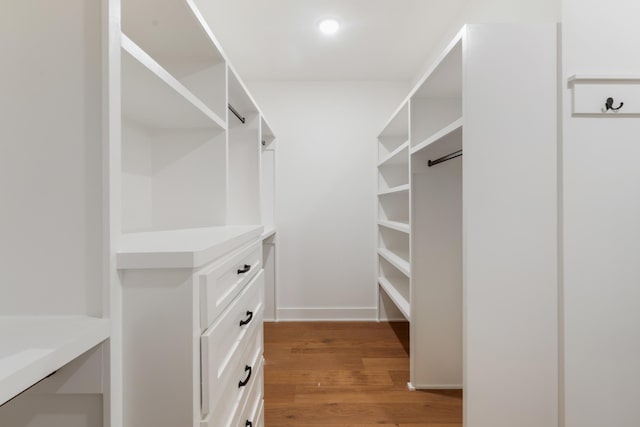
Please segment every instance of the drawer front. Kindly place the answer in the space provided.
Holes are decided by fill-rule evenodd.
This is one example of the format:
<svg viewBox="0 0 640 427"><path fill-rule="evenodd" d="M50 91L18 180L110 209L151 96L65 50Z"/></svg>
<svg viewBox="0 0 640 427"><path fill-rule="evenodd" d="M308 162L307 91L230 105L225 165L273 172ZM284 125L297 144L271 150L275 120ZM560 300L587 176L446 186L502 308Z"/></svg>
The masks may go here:
<svg viewBox="0 0 640 427"><path fill-rule="evenodd" d="M262 247L261 242L257 241L233 253L223 262L201 272L198 278L201 290L200 304L201 308L201 326L203 330L208 328L216 318L236 296L244 286L262 267Z"/></svg>
<svg viewBox="0 0 640 427"><path fill-rule="evenodd" d="M260 327L254 338L254 343L245 354L242 360L246 361L231 371L231 378L216 396L214 401L210 401L208 405L212 410L203 419L200 426L213 427L223 427L231 426L235 423L246 422L240 419L245 415L244 408L252 405L246 403L257 401L256 393L260 394L258 399L262 401L263 383L262 329ZM203 397L203 406L205 402ZM247 367L251 368L250 372Z"/></svg>
<svg viewBox="0 0 640 427"><path fill-rule="evenodd" d="M242 410L238 410L229 427L257 427L259 414L263 400L263 363L261 360L258 375L251 389L245 399L238 404L238 409L242 408Z"/></svg>
<svg viewBox="0 0 640 427"><path fill-rule="evenodd" d="M240 295L214 324L201 336L202 400L202 414L212 412L222 396L226 396L230 390L238 389L238 381L244 377L244 369L246 365L253 366L253 358L256 353L262 354L262 326L264 305L263 300L264 275L261 270L254 280L244 289Z"/></svg>

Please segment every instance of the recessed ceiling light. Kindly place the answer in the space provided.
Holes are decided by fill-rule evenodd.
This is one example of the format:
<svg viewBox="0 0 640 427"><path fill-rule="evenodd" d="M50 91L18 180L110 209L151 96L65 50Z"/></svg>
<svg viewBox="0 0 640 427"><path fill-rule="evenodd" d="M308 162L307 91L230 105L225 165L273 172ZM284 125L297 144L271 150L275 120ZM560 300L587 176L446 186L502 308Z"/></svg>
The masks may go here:
<svg viewBox="0 0 640 427"><path fill-rule="evenodd" d="M340 27L339 22L335 19L332 18L322 19L318 25L319 30L326 35L332 35L337 33Z"/></svg>

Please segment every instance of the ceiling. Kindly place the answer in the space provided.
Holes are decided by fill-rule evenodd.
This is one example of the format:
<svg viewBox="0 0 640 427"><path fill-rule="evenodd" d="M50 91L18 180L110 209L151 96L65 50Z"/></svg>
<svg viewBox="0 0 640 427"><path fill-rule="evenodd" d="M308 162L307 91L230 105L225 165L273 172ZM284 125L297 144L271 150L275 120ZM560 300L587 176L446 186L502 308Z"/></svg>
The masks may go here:
<svg viewBox="0 0 640 427"><path fill-rule="evenodd" d="M439 44L467 0L196 0L229 58L245 81L284 80L410 80L419 72L432 49ZM323 17L336 17L341 23L341 31L333 36L324 36L317 30L317 24Z"/></svg>

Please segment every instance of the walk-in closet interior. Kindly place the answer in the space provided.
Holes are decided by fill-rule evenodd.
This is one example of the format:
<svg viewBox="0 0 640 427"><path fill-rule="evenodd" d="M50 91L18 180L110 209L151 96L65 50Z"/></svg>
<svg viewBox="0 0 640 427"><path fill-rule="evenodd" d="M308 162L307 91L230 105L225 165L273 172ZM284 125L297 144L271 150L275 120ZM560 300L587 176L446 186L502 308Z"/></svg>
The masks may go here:
<svg viewBox="0 0 640 427"><path fill-rule="evenodd" d="M588 427L640 425L640 330L639 195L640 69L636 3L631 0L285 0L274 2L250 0L7 0L0 7L0 118L0 427L295 427L299 426Z"/></svg>

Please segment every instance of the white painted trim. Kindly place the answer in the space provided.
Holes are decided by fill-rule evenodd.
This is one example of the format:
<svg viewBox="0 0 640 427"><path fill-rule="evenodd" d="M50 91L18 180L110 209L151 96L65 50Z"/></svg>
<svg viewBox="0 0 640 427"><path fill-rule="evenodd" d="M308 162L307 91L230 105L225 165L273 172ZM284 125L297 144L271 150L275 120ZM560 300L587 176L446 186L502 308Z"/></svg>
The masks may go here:
<svg viewBox="0 0 640 427"><path fill-rule="evenodd" d="M426 384L416 385L409 383L413 390L462 390L463 386L460 384L448 384L432 385Z"/></svg>
<svg viewBox="0 0 640 427"><path fill-rule="evenodd" d="M276 311L276 317L278 321L369 321L374 322L378 321L377 314L377 307L364 307L334 308L329 307L325 308L278 308Z"/></svg>

